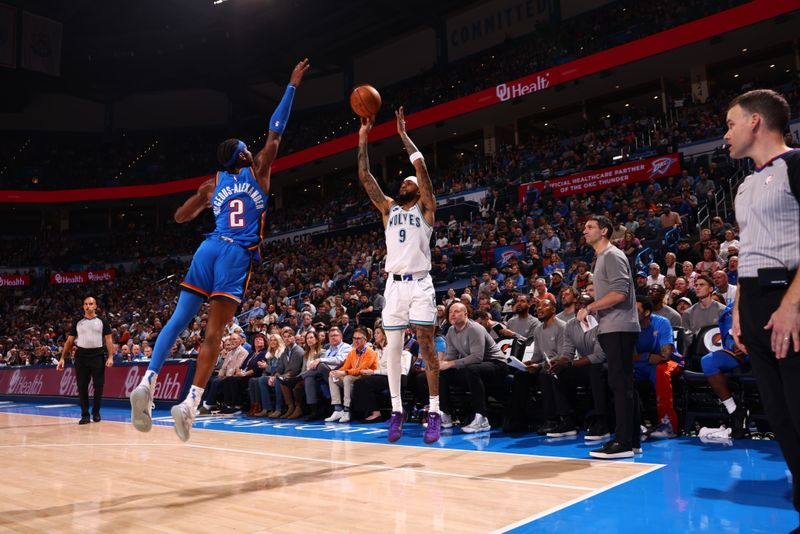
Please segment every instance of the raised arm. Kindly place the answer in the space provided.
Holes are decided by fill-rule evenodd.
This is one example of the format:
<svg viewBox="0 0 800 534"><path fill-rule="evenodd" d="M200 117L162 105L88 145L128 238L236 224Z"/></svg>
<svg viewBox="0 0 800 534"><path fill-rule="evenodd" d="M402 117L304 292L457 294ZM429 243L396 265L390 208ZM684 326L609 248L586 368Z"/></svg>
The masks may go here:
<svg viewBox="0 0 800 534"><path fill-rule="evenodd" d="M375 178L371 173L369 169L369 162L367 146L369 133L374 123L374 117L366 118L362 117L359 132L358 157L358 176L361 183L375 207L380 211L385 222L388 215L392 200L383 193Z"/></svg>
<svg viewBox="0 0 800 534"><path fill-rule="evenodd" d="M185 201L184 204L177 209L174 216L176 222L183 223L190 221L197 217L203 210L210 206L210 200L216 185L216 179L209 179L200 186L195 194Z"/></svg>
<svg viewBox="0 0 800 534"><path fill-rule="evenodd" d="M424 158L406 132L405 119L402 105L395 113L397 121L397 131L404 145L412 164L415 168L418 184L421 196L420 200L426 220L432 227L435 221L435 217L436 201L434 196L432 183L427 169Z"/></svg>
<svg viewBox="0 0 800 534"><path fill-rule="evenodd" d="M270 119L269 130L265 146L254 156L253 172L264 193L269 194L270 184L271 166L276 158L281 138L287 124L296 88L300 85L304 75L310 66L307 58L299 62L292 71L289 83L281 100Z"/></svg>

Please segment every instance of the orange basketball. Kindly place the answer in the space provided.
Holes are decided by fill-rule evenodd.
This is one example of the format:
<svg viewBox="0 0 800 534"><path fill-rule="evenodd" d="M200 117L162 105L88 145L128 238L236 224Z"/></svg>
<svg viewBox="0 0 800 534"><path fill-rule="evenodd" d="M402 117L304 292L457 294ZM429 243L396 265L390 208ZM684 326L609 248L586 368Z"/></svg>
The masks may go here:
<svg viewBox="0 0 800 534"><path fill-rule="evenodd" d="M380 109L382 103L380 94L375 88L370 85L361 85L354 88L350 96L350 104L353 111L358 115L362 117L368 117L376 115Z"/></svg>

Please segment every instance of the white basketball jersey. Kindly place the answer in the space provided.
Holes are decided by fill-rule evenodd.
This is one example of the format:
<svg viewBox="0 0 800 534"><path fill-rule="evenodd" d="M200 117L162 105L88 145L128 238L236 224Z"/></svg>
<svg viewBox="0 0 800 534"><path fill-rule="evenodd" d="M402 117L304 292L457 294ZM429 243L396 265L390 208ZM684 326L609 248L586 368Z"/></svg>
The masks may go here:
<svg viewBox="0 0 800 534"><path fill-rule="evenodd" d="M392 204L386 224L385 233L387 252L385 270L389 273L406 274L428 272L431 268L431 261L430 242L433 230L424 218L417 203L408 212L396 204Z"/></svg>

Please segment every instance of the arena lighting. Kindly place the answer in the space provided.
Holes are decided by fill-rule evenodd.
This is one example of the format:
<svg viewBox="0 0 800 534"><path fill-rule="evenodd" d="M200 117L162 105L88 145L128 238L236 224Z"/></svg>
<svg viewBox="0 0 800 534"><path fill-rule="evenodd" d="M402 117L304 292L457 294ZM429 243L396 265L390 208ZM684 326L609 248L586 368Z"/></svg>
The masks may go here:
<svg viewBox="0 0 800 534"><path fill-rule="evenodd" d="M213 5L219 5L228 1L229 0L214 0L213 3Z"/></svg>
<svg viewBox="0 0 800 534"><path fill-rule="evenodd" d="M617 155L612 158L612 161L618 161L622 159L624 157L621 155Z"/></svg>

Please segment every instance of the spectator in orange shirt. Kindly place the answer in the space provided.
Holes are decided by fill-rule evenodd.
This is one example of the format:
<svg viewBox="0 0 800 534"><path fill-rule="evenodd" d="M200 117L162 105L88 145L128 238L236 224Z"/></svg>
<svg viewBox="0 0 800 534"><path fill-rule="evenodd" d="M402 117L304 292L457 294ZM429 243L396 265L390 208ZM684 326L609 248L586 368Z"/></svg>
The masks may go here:
<svg viewBox="0 0 800 534"><path fill-rule="evenodd" d="M341 368L329 372L329 384L331 395L331 404L335 407L332 415L324 420L328 422L350 422L350 416L351 396L354 382L361 377L363 370L378 370L378 356L374 349L366 345L370 336L365 328L359 326L353 331L352 348ZM344 390L344 400L342 400L342 390Z"/></svg>

